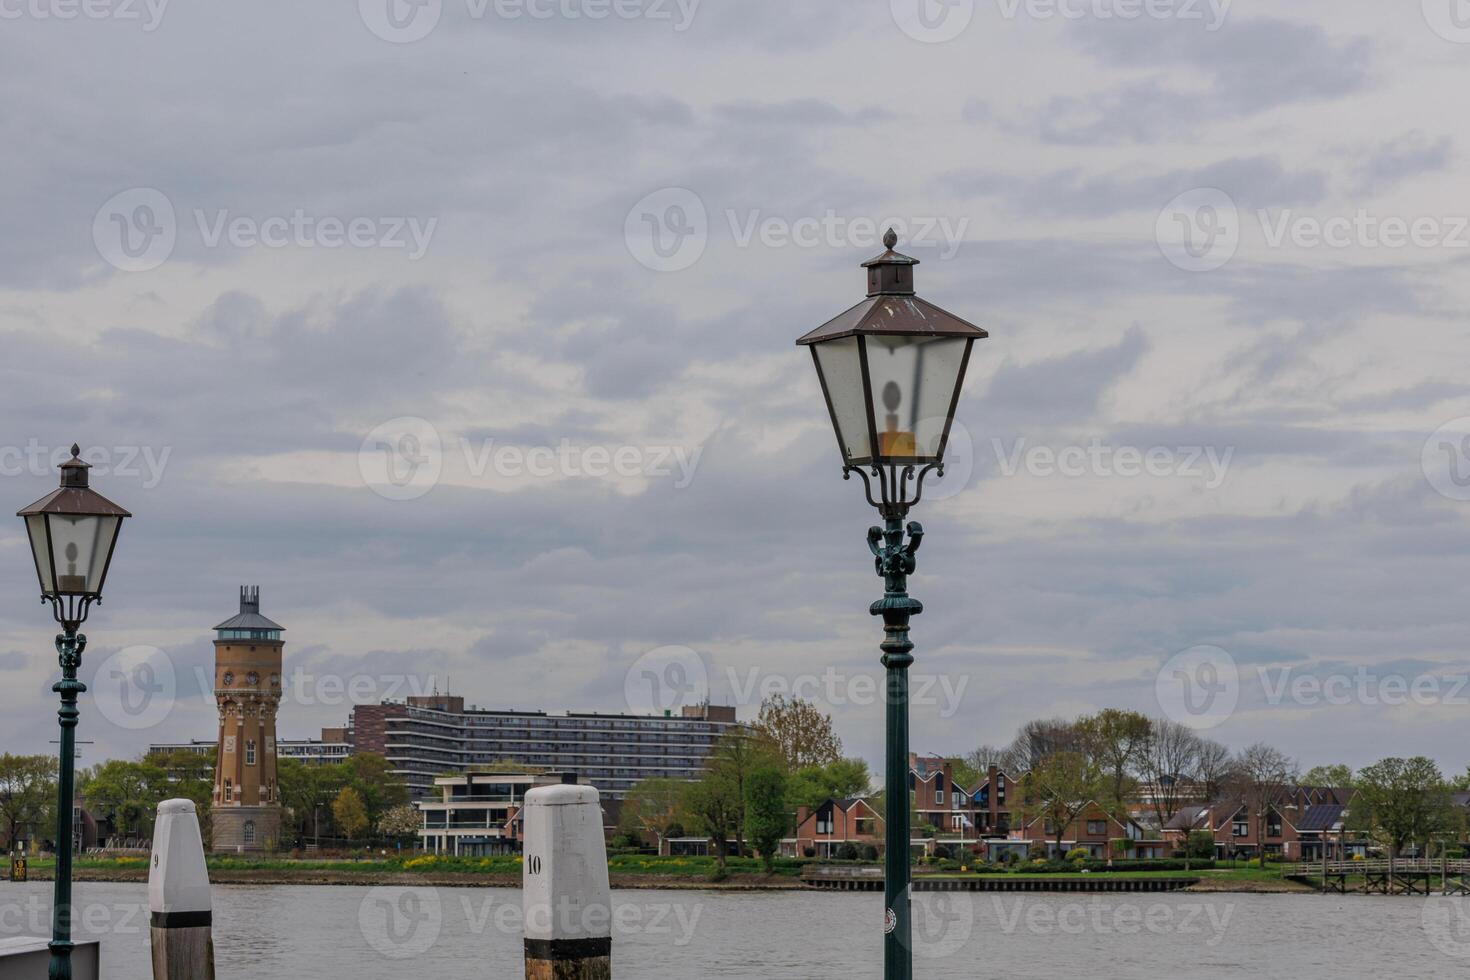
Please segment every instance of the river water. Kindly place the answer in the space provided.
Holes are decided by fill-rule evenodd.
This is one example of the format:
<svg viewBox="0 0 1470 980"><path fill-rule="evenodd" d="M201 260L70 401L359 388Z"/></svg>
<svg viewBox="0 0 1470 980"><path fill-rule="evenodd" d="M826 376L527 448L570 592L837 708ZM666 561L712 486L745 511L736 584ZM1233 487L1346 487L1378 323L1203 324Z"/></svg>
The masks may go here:
<svg viewBox="0 0 1470 980"><path fill-rule="evenodd" d="M915 978L1053 978L1077 975L1120 980L1186 976L1193 980L1265 976L1307 980L1368 976L1464 976L1470 969L1470 899L1299 895L1171 894L921 894L915 896ZM217 886L214 890L217 977L257 980L397 980L429 976L513 978L521 975L520 892L506 889L271 886ZM625 980L682 980L713 977L807 980L834 976L881 979L881 896L868 893L621 891L613 895L614 975ZM149 976L146 884L81 883L76 886L78 936L101 939L104 976L110 980L146 980ZM0 936L49 934L50 883L0 884Z"/></svg>

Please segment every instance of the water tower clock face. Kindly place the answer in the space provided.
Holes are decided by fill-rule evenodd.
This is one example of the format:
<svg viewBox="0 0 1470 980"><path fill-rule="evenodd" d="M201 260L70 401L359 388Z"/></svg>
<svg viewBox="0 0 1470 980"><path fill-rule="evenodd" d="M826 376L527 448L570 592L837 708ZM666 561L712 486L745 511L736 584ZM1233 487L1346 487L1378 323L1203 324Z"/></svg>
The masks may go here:
<svg viewBox="0 0 1470 980"><path fill-rule="evenodd" d="M258 673L252 671L246 674L246 681L250 686L254 686L258 685L259 677Z"/></svg>
<svg viewBox="0 0 1470 980"><path fill-rule="evenodd" d="M232 685L235 677L231 671L226 671L223 675L222 680L224 685L228 687Z"/></svg>

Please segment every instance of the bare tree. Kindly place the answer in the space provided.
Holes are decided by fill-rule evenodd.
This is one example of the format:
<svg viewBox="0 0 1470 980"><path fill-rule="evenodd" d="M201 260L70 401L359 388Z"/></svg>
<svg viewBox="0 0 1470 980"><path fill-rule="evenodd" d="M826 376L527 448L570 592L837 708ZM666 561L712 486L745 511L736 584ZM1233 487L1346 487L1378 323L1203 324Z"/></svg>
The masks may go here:
<svg viewBox="0 0 1470 980"><path fill-rule="evenodd" d="M1059 718L1033 720L1023 725L1007 752L1015 767L1030 771L1050 757L1063 752L1079 752L1083 749L1081 733L1076 723Z"/></svg>
<svg viewBox="0 0 1470 980"><path fill-rule="evenodd" d="M1232 788L1240 797L1254 816L1257 824L1259 853L1263 856L1265 852L1266 826L1269 813L1283 806L1288 792L1298 779L1299 771L1296 762L1277 749L1265 743L1258 742L1241 751L1235 759L1229 781Z"/></svg>
<svg viewBox="0 0 1470 980"><path fill-rule="evenodd" d="M1232 767L1232 761L1229 749L1221 743L1206 738L1200 737L1192 776L1200 787L1206 801L1212 803L1220 797Z"/></svg>
<svg viewBox="0 0 1470 980"><path fill-rule="evenodd" d="M1190 783L1196 781L1203 742L1193 729L1167 718L1153 720L1151 735L1142 752L1142 773L1151 785L1152 806L1161 828L1174 817L1190 794Z"/></svg>

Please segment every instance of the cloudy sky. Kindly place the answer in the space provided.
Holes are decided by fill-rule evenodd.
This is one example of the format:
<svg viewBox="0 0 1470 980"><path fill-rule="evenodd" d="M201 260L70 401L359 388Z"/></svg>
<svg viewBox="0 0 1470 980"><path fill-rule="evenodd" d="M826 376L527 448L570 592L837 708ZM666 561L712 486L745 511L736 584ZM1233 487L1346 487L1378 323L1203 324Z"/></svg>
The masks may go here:
<svg viewBox="0 0 1470 980"><path fill-rule="evenodd" d="M54 486L53 458L75 439L87 450L97 488L131 509L87 655L83 763L213 733L214 706L197 681L212 659L210 627L235 612L238 585L260 584L265 612L288 627L285 738L344 721L352 703L447 687L486 707L640 711L712 693L752 717L763 693L795 691L832 710L849 751L880 762L882 709L872 699L881 629L865 608L882 590L863 539L874 516L841 469L810 361L791 341L862 298L861 270L890 223L917 258L919 293L992 331L972 360L950 472L918 514L929 532L916 577L914 748L949 753L1006 740L1025 719L1116 706L1184 716L1235 747L1266 738L1310 765L1422 752L1463 771L1470 619L1470 340L1464 324L1470 205L1460 170L1470 129L1453 109L1470 61L1470 27L1451 0L918 0L266 0L244 5L9 0L0 4L0 485L12 512ZM0 529L0 749L52 752L54 654L18 520Z"/></svg>

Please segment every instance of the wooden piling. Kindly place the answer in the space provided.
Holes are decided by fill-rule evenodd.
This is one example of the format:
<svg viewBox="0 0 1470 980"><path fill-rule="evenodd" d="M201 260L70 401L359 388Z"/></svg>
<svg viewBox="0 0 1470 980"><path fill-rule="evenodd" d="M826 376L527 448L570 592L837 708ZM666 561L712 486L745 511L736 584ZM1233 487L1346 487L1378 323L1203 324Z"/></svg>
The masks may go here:
<svg viewBox="0 0 1470 980"><path fill-rule="evenodd" d="M197 815L193 802L188 800L170 800L159 804L150 866L149 893L151 920L150 936L154 980L214 980L212 933L212 902Z"/></svg>
<svg viewBox="0 0 1470 980"><path fill-rule="evenodd" d="M525 841L523 863L523 899L526 980L611 980L611 924L613 919L599 791L591 787L575 785L574 777L562 785L539 787L526 793L522 812Z"/></svg>

